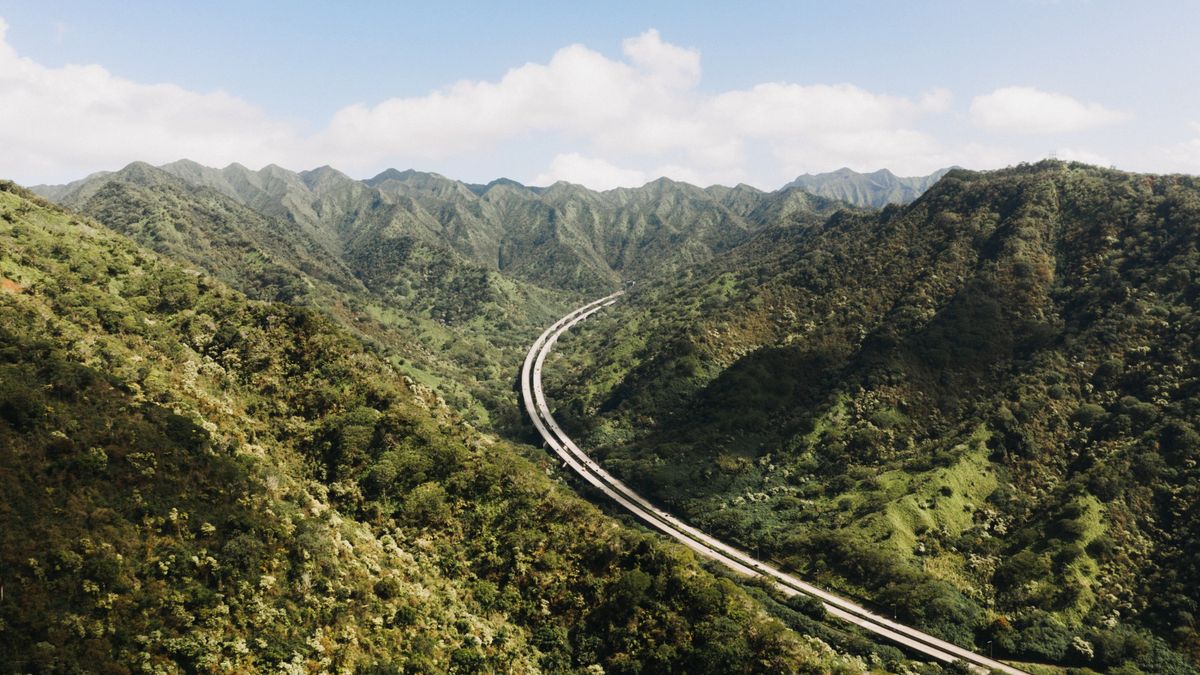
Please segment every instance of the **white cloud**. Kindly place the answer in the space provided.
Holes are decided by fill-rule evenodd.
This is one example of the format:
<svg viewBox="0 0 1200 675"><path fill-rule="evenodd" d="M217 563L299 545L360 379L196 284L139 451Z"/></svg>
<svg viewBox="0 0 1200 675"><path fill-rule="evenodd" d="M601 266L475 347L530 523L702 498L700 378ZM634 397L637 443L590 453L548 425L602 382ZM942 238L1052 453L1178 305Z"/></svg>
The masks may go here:
<svg viewBox="0 0 1200 675"><path fill-rule="evenodd" d="M117 77L98 65L72 65L51 69L17 55L4 39L8 25L0 18L0 148L0 174L22 177L76 177L101 168L110 169L136 159L159 163L186 156L206 163L225 163L237 158L252 162L272 160L277 154L271 149L292 136L288 128L250 104L222 92L196 93L171 84L145 85Z"/></svg>
<svg viewBox="0 0 1200 675"><path fill-rule="evenodd" d="M509 71L499 82L461 82L423 97L389 99L374 106L353 105L336 112L328 129L318 137L318 143L334 153L343 153L351 163L393 156L436 158L477 151L480 147L526 133L558 131L579 134L617 124L634 110L640 82L632 68L576 44L559 50L547 64L527 64Z"/></svg>
<svg viewBox="0 0 1200 675"><path fill-rule="evenodd" d="M826 170L845 166L862 172L886 166L901 175L923 174L954 163L950 158L951 151L930 135L918 131L902 129L866 129L845 131L785 143L775 147L775 154L780 163L788 168L786 173L792 174Z"/></svg>
<svg viewBox="0 0 1200 675"><path fill-rule="evenodd" d="M1106 167L1112 165L1113 161L1109 157L1081 148L1061 148L1056 151L1057 158L1063 160L1080 162L1093 165Z"/></svg>
<svg viewBox="0 0 1200 675"><path fill-rule="evenodd" d="M953 93L944 88L936 88L923 94L920 101L921 108L929 112L940 113L948 111L953 101Z"/></svg>
<svg viewBox="0 0 1200 675"><path fill-rule="evenodd" d="M716 184L733 185L747 181L746 175L739 171L703 171L691 166L672 163L662 164L647 170L619 166L603 159L572 152L555 155L547 170L539 174L530 183L534 185L545 186L561 181L585 185L593 189L604 190L620 187L638 187L663 176L674 180L704 186Z"/></svg>
<svg viewBox="0 0 1200 675"><path fill-rule="evenodd" d="M1132 114L1110 109L1096 103L1085 103L1063 94L1047 92L1031 87L1005 87L973 99L970 108L971 120L977 125L988 130L1017 133L1040 134L1076 132L1112 125L1132 119Z"/></svg>
<svg viewBox="0 0 1200 675"><path fill-rule="evenodd" d="M758 85L748 90L728 92L717 96L711 101L709 113L725 128L742 135L768 137L792 137L853 130L899 128L915 116L920 107L908 99L874 94L852 85L808 85L769 83Z"/></svg>
<svg viewBox="0 0 1200 675"><path fill-rule="evenodd" d="M566 153L555 156L548 170L535 178L532 184L545 186L560 181L585 185L593 189L604 190L619 187L633 187L640 186L648 182L647 174L638 170L621 168L602 159L584 156L577 153Z"/></svg>
<svg viewBox="0 0 1200 675"><path fill-rule="evenodd" d="M529 63L509 71L497 82L463 81L425 96L389 99L373 106L355 105L337 111L328 129L317 138L317 145L348 166L376 163L395 156L434 160L478 151L505 140L532 134L558 133L570 139L582 138L610 152L661 153L693 145L710 131L704 123L689 118L695 107L688 93L700 78L699 53L663 42L657 31L652 30L624 41L623 49L630 62L616 61L578 44L562 48L545 64Z"/></svg>
<svg viewBox="0 0 1200 675"><path fill-rule="evenodd" d="M623 52L630 60L634 66L649 74L652 79L663 86L682 89L691 87L699 82L701 72L699 51L680 47L663 42L658 31L652 28L638 37L623 40Z"/></svg>
<svg viewBox="0 0 1200 675"><path fill-rule="evenodd" d="M185 157L217 167L236 161L255 167L272 162L297 169L328 163L358 176L394 165L437 168L453 161L495 162L486 170L507 174L512 159L503 152L533 152L522 145L536 145L547 167L534 181L568 180L599 188L632 184L663 175L700 183L749 181L770 188L804 171L846 166L922 172L941 167L951 154L934 136L919 130L920 123L948 111L954 99L948 90L932 89L913 98L872 92L850 84L764 83L738 90L710 93L698 89L702 71L699 51L668 43L653 29L622 42L622 58L611 58L579 44L563 47L544 62L519 65L493 81L462 81L424 95L344 106L316 133L305 134L246 101L222 92L198 93L175 85L134 83L95 65L48 68L20 56L4 41L5 24L0 20L0 159L0 174L27 180L63 180L138 160L161 163Z"/></svg>

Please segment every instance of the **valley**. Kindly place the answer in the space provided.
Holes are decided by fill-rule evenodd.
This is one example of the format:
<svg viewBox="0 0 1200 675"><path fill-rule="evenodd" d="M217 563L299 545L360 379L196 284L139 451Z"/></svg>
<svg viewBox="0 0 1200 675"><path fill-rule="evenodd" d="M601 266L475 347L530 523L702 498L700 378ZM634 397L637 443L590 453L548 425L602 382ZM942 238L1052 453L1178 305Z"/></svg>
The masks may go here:
<svg viewBox="0 0 1200 675"><path fill-rule="evenodd" d="M144 247L126 235L4 182L0 191L0 273L6 281L0 298L0 570L4 570L0 654L7 667L20 671L156 669L437 672L673 669L736 672L855 668L856 657L793 633L736 584L703 570L690 554L606 517L551 477L553 463L535 448L512 443L467 424L434 390L399 371L380 350L323 308L248 297L215 277Z"/></svg>
<svg viewBox="0 0 1200 675"><path fill-rule="evenodd" d="M1200 190L1192 177L1130 174L1056 161L986 173L952 169L911 204L864 208L790 187L774 192L660 181L600 193L574 185L466 184L428 173L388 171L361 182L334 170L212 169L184 161L158 167L138 163L63 186L4 191L5 374L2 406L7 491L5 566L15 571L2 617L14 640L2 647L24 663L69 664L92 648L101 660L261 668L309 662L338 670L386 662L403 671L473 670L651 672L945 671L967 661L984 668L1089 667L1191 673L1196 643L1187 559L1198 532L1190 518L1195 450L1194 269ZM275 631L244 651L230 647L271 606ZM608 500L628 508L652 530L646 533ZM61 652L68 630L88 638ZM79 561L115 559L103 573Z"/></svg>
<svg viewBox="0 0 1200 675"><path fill-rule="evenodd" d="M0 2L0 675L1200 675L1200 88L1194 87L1200 5L1193 2L751 3L200 3Z"/></svg>

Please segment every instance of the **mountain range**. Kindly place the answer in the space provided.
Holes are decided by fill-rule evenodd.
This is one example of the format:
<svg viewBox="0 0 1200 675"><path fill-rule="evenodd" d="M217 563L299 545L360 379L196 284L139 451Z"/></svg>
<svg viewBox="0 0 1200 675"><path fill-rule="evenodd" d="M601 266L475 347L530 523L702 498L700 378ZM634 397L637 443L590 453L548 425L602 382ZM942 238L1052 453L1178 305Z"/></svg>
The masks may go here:
<svg viewBox="0 0 1200 675"><path fill-rule="evenodd" d="M63 205L84 209L98 190L111 182L165 184L165 173L190 187L207 189L267 217L293 224L298 233L359 271L386 269L388 263L378 258L386 248L434 247L452 252L455 263L464 262L546 287L592 293L624 280L662 272L703 261L742 242L756 230L827 214L845 205L792 187L769 193L747 186L701 188L663 178L636 189L622 188L601 192L562 182L543 188L530 188L509 180L498 180L486 185L470 185L431 173L390 169L361 182L328 167L297 173L272 165L255 172L237 164L218 170L183 160L156 168L138 162L115 173L100 173L64 186L34 186L33 191Z"/></svg>
<svg viewBox="0 0 1200 675"><path fill-rule="evenodd" d="M512 426L520 423L501 384L520 360L520 350L546 321L578 299L649 275L668 274L737 246L764 228L819 223L825 215L847 205L792 189L769 194L746 186L702 189L661 178L640 188L596 192L567 182L533 190L506 179L475 187L431 173L389 170L362 182L327 167L296 173L272 165L255 172L236 164L218 170L184 160L158 167L139 162L62 186L37 186L35 191L65 206L94 217L156 251L183 259L252 297L320 307L336 316L348 329L376 343L423 382L439 388L469 419L484 421L499 416Z"/></svg>
<svg viewBox="0 0 1200 675"><path fill-rule="evenodd" d="M857 660L797 634L764 610L763 601L798 626L810 620L769 598L753 601L747 591L704 570L690 554L617 523L547 475L553 464L536 451L479 431L463 421L433 389L415 381L321 306L309 307L278 300L253 300L174 253L159 253L90 217L55 206L8 182L0 182L0 493L0 663L13 672L244 671L435 673L685 670L695 672L853 668ZM183 236L225 242L223 211L191 212ZM245 240L264 247L272 241L256 228Z"/></svg>

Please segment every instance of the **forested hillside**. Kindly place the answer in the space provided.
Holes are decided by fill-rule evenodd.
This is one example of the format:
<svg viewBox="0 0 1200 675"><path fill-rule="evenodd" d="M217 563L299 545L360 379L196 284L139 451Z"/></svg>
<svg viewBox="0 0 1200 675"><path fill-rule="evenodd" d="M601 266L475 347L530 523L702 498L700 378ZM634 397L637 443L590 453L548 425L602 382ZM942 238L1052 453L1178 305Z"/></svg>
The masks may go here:
<svg viewBox="0 0 1200 675"><path fill-rule="evenodd" d="M518 421L508 384L526 346L544 325L570 306L573 296L509 278L464 258L449 247L386 234L342 243L339 232L314 221L305 226L281 211L283 203L298 204L292 190L302 181L288 182L282 169L230 174L261 178L266 187L248 182L225 184L205 172L190 176L192 183L141 162L81 183L56 196L60 201L150 248L213 275L252 298L273 300L320 309L353 333L379 347L384 356L423 383L435 387L459 413L478 423L514 426ZM328 169L306 173L317 190L327 183L365 187ZM183 162L170 166L177 172L189 166L221 176L225 174ZM272 208L268 194L292 195ZM362 247L361 255L344 255L343 250ZM239 190L252 196L244 199L262 212L243 204Z"/></svg>
<svg viewBox="0 0 1200 675"><path fill-rule="evenodd" d="M837 213L821 227L773 230L679 278L644 284L564 342L545 370L562 419L617 475L703 527L819 581L869 599L883 610L979 650L1041 662L1151 672L1190 672L1200 661L1196 552L1200 547L1197 461L1200 457L1200 285L1200 182L1195 177L1136 175L1057 161L987 173L953 170L915 204L871 214Z"/></svg>
<svg viewBox="0 0 1200 675"><path fill-rule="evenodd" d="M192 243L163 230L160 247L183 263L142 247L127 237L3 182L0 186L0 493L0 660L7 669L34 672L230 671L495 672L818 672L862 670L864 663L788 630L733 584L703 571L686 551L618 524L546 476L548 460L468 427L435 393L404 375L371 346L321 310L282 302L250 299L224 282L244 284L236 258L210 275L191 265L191 255L232 250L212 238L221 228L182 232ZM262 254L278 266L320 264L329 284L352 283L318 251L296 241L295 258ZM272 236L272 226L250 219L246 231L227 233L259 248ZM222 216L230 207L202 194L203 203L182 206L199 219ZM169 205L176 193L129 185L99 188L143 200L142 189ZM154 217L122 219L130 235L155 237Z"/></svg>
<svg viewBox="0 0 1200 675"><path fill-rule="evenodd" d="M1 431L13 439L0 475L18 496L6 508L5 556L25 595L6 595L7 648L39 663L77 663L85 652L57 653L63 639L118 663L135 658L196 668L276 666L287 661L441 670L747 671L860 666L765 616L892 670L903 655L820 623L821 611L711 578L682 552L619 526L547 479L548 457L494 437L528 438L511 387L521 357L536 333L582 299L636 280L624 300L567 335L546 366L547 385L568 428L614 472L673 511L745 549L981 653L1104 671L1191 672L1200 660L1194 551L1200 546L1196 499L1200 404L1196 269L1200 269L1200 183L1189 177L1136 175L1053 161L983 174L954 169L912 205L864 211L793 187L778 192L656 181L641 188L596 192L564 183L536 189L505 180L475 186L412 170L356 181L328 167L311 171L212 169L184 161L156 168L141 163L42 192L95 221L6 187L1 227L6 349ZM255 644L245 628L269 615L273 627ZM118 559L117 573L87 567L96 556Z"/></svg>
<svg viewBox="0 0 1200 675"><path fill-rule="evenodd" d="M528 188L508 180L475 187L431 173L388 170L367 181L356 181L327 166L297 174L273 165L254 172L236 163L219 170L183 160L156 168L138 161L117 172L103 172L64 186L38 186L42 194L83 213L157 251L196 266L254 298L275 300L318 308L361 337L377 344L394 364L405 366L420 382L436 388L454 408L473 422L512 432L522 426L510 392L511 379L528 344L543 327L587 294L608 290L630 280L671 273L732 248L763 228L815 223L839 205L796 189L769 194L746 187L701 189L663 179L636 190L623 189L600 193L564 183L545 188Z"/></svg>

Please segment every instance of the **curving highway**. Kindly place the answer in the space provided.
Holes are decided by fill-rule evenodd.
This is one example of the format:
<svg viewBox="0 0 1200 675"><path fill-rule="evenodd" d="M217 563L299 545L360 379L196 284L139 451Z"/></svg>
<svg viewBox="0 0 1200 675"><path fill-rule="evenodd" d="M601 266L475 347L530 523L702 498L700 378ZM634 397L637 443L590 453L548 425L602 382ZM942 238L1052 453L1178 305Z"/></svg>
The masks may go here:
<svg viewBox="0 0 1200 675"><path fill-rule="evenodd" d="M698 554L718 562L743 575L770 577L786 595L803 594L820 600L829 614L933 659L948 663L962 660L978 672L998 671L1015 675L1023 675L1022 671L874 613L846 599L819 588L752 557L698 530L652 504L607 472L578 447L553 418L543 391L541 374L545 359L561 335L586 318L617 301L624 291L619 291L575 310L548 328L531 347L522 365L521 384L524 407L545 443L581 477L649 526L673 538Z"/></svg>

